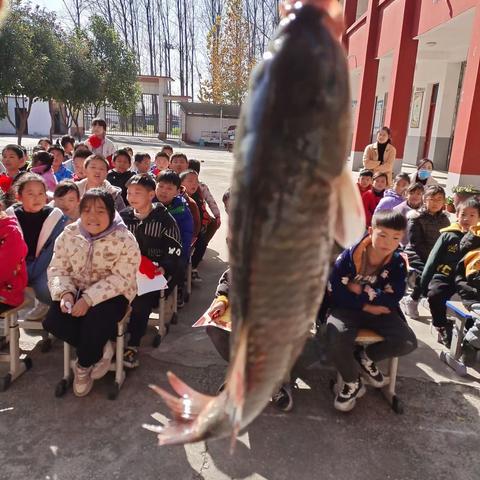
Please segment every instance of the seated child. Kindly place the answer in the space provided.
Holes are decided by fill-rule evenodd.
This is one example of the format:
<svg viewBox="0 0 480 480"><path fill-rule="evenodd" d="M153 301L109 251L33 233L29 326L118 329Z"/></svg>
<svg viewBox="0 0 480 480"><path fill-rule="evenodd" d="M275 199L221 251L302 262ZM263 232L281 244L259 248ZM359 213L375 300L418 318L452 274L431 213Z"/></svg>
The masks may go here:
<svg viewBox="0 0 480 480"><path fill-rule="evenodd" d="M52 141L48 138L44 137L44 138L39 139L37 145L41 149L45 151L48 151L48 147L49 149L52 145Z"/></svg>
<svg viewBox="0 0 480 480"><path fill-rule="evenodd" d="M106 180L108 172L108 166L109 164L103 156L92 154L86 160L84 166L86 178L77 183L80 193L81 199L85 193L90 189L95 188L102 188L111 194L114 199L115 205L115 209L119 212L123 210L126 207L121 194L121 188L112 185Z"/></svg>
<svg viewBox="0 0 480 480"><path fill-rule="evenodd" d="M111 164L112 158L116 150L114 143L106 136L107 129L107 125L104 119L100 118L94 118L91 123L91 131L92 133L85 143L85 146L94 154L99 155L104 157L109 165L109 169L113 167Z"/></svg>
<svg viewBox="0 0 480 480"><path fill-rule="evenodd" d="M156 275L164 275L168 280L167 296L183 278L185 273L181 258L182 250L182 241L177 223L168 212L167 208L159 202L151 204L155 194L156 184L149 174L136 174L127 182L129 207L123 210L120 214L126 226L135 237L138 243L142 257L139 271L152 278ZM139 366L138 355L138 348L147 328L149 317L152 311L159 304L160 291L154 291L135 297L132 303L132 311L128 327L130 337L124 355L125 366L133 368Z"/></svg>
<svg viewBox="0 0 480 480"><path fill-rule="evenodd" d="M58 182L56 178L53 173L52 167L53 161L53 155L45 151L41 150L36 152L32 156L32 160L30 170L30 172L40 175L43 179L47 188L47 191L53 193Z"/></svg>
<svg viewBox="0 0 480 480"><path fill-rule="evenodd" d="M168 169L169 163L169 156L166 152L162 151L156 154L154 162L154 166L151 168L152 173L155 177L156 178L161 171Z"/></svg>
<svg viewBox="0 0 480 480"><path fill-rule="evenodd" d="M150 170L151 168L151 158L149 154L145 153L136 153L134 159L134 168L138 174L151 174ZM153 176L152 174L152 178L154 178Z"/></svg>
<svg viewBox="0 0 480 480"><path fill-rule="evenodd" d="M110 340L116 336L117 324L124 316L129 303L134 299L137 290L136 275L140 262L140 252L134 236L130 233L116 213L113 198L105 189L94 188L85 193L80 204L80 220L67 226L56 242L54 254L48 270L48 283L53 301L52 305L43 324L45 330L76 348L78 358L74 367L73 391L76 396L86 396L93 386L93 381L104 376L109 369L114 352Z"/></svg>
<svg viewBox="0 0 480 480"><path fill-rule="evenodd" d="M346 412L354 408L357 399L365 393L362 377L366 378L367 382L377 388L383 387L389 381L377 367L375 363L388 358L406 355L415 349L417 345L415 335L401 314L399 303L404 294L407 274L405 262L397 250L407 223L404 217L398 212L384 211L374 215L366 237L356 245L344 251L336 261L331 274L329 285L331 308L327 321L327 343L330 356L343 381L334 400L334 407L338 410ZM358 351L354 343L359 329L370 329L384 337L384 341L370 345Z"/></svg>
<svg viewBox="0 0 480 480"><path fill-rule="evenodd" d="M63 135L60 140L60 144L64 150L65 156L67 160L72 158L74 152L75 140L73 136L69 135ZM68 168L67 164L65 166Z"/></svg>
<svg viewBox="0 0 480 480"><path fill-rule="evenodd" d="M127 195L127 189L126 184L135 174L131 169L131 158L128 152L124 149L120 149L114 153L112 162L114 166L113 170L109 171L106 178L113 186L121 188L124 203L128 206Z"/></svg>
<svg viewBox="0 0 480 480"><path fill-rule="evenodd" d="M172 146L167 144L163 146L161 152L166 153L170 159L173 153L173 148Z"/></svg>
<svg viewBox="0 0 480 480"><path fill-rule="evenodd" d="M72 161L73 171L74 172L73 177L73 181L77 182L86 178L86 175L84 165L87 158L93 154L87 149L81 149L76 149L73 155Z"/></svg>
<svg viewBox="0 0 480 480"><path fill-rule="evenodd" d="M59 183L56 188L54 194L54 206L60 209L67 219L67 224L72 223L78 219L80 215L79 207L80 205L80 193L77 184L71 180L64 180Z"/></svg>
<svg viewBox="0 0 480 480"><path fill-rule="evenodd" d="M66 168L64 164L65 158L65 152L63 148L59 145L54 145L48 149L48 153L50 153L53 157L52 169L56 179L58 183L59 182L66 179L71 179L73 176L72 172Z"/></svg>
<svg viewBox="0 0 480 480"><path fill-rule="evenodd" d="M423 185L419 183L415 183L410 185L407 189L406 194L406 200L392 209L399 212L406 218L407 218L409 212L413 210L418 210L422 206L423 202L423 197L424 189ZM408 236L406 231L400 245L403 249L408 243Z"/></svg>
<svg viewBox="0 0 480 480"><path fill-rule="evenodd" d="M187 170L188 170L188 160L185 154L181 153L177 153L172 155L171 154L169 168L173 170L178 174L179 174Z"/></svg>
<svg viewBox="0 0 480 480"><path fill-rule="evenodd" d="M448 227L440 230L441 234L429 255L421 277L421 289L423 294L427 296L432 317L432 324L437 330L444 345L450 347L452 336L452 322L447 321L446 310L446 303L456 291L455 280L455 271L458 263L463 256L460 247L461 240L471 227L476 226L480 219L480 204L476 199L472 198L458 204L457 210L457 221Z"/></svg>
<svg viewBox="0 0 480 480"><path fill-rule="evenodd" d="M19 226L28 249L26 259L26 263L28 275L28 285L32 287L39 302L37 306L26 315L29 320L40 320L48 310L51 299L47 284L47 268L52 257L55 241L64 229L66 218L59 209L47 205L47 192L45 183L41 176L28 172L21 176L17 183L17 197L20 203L10 206L6 213L17 218ZM37 152L48 155L48 152Z"/></svg>
<svg viewBox="0 0 480 480"><path fill-rule="evenodd" d="M16 218L9 216L5 213L5 203L6 195L0 190L0 299L0 313L15 307L21 305L24 299L24 291L27 285L26 257L27 253L27 247L24 240Z"/></svg>
<svg viewBox="0 0 480 480"><path fill-rule="evenodd" d="M361 169L359 173L359 176L357 182L357 186L361 195L367 191L371 190L372 186L373 178L373 171L366 169Z"/></svg>
<svg viewBox="0 0 480 480"><path fill-rule="evenodd" d="M5 168L5 172L0 174L0 188L5 194L9 191L13 183L17 178L20 173L20 169L24 162L24 154L22 149L20 146L13 144L7 144L2 150L2 157L1 162Z"/></svg>
<svg viewBox="0 0 480 480"><path fill-rule="evenodd" d="M445 203L445 191L440 185L433 185L426 188L423 198L424 206L417 211L411 212L408 216L408 243L405 248L405 252L408 256L410 267L416 270L418 274L416 280L416 284L411 294L403 299L401 303L405 313L412 319L416 319L419 317L418 308L418 302L422 294L422 290L420 282L423 271L429 255L440 235L440 229L449 227L450 223L449 217L443 211Z"/></svg>
<svg viewBox="0 0 480 480"><path fill-rule="evenodd" d="M364 193L362 196L366 219L366 225L368 228L371 224L371 220L375 210L378 204L383 197L386 188L388 183L388 175L382 172L378 172L374 174L373 179L372 188Z"/></svg>
<svg viewBox="0 0 480 480"><path fill-rule="evenodd" d="M382 210L391 210L405 201L405 194L407 189L410 184L410 177L406 173L401 173L395 177L393 184L393 188L385 191L383 198L381 198L375 210L375 213Z"/></svg>

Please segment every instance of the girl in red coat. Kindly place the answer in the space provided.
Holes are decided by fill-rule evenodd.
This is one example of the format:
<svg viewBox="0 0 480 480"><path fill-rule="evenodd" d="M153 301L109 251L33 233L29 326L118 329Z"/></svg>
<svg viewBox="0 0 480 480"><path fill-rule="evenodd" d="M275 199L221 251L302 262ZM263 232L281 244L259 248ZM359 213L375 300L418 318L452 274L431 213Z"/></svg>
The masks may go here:
<svg viewBox="0 0 480 480"><path fill-rule="evenodd" d="M386 188L388 184L388 177L386 173L380 172L374 173L373 180L372 189L362 194L362 199L364 207L366 219L366 226L370 228L373 214L378 204L383 197Z"/></svg>
<svg viewBox="0 0 480 480"><path fill-rule="evenodd" d="M15 217L10 217L6 215L4 211L5 205L5 195L0 191L0 300L0 313L20 305L24 299L24 291L27 285L27 276L25 259L27 252L27 248Z"/></svg>

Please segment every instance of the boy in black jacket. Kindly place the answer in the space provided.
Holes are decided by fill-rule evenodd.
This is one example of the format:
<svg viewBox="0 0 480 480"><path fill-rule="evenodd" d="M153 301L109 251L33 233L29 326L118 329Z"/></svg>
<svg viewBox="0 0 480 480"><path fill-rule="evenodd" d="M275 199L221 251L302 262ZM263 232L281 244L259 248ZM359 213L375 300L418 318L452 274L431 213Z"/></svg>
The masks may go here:
<svg viewBox="0 0 480 480"><path fill-rule="evenodd" d="M432 317L432 323L439 333L442 343L449 347L451 342L452 334L452 323L447 321L446 312L446 302L455 292L455 270L458 263L463 256L460 247L460 242L467 231L478 223L480 219L480 204L476 199L472 198L460 203L457 207L457 221L448 227L440 230L441 234L430 253L422 275L420 284L423 293L427 296Z"/></svg>
<svg viewBox="0 0 480 480"><path fill-rule="evenodd" d="M127 182L127 198L131 206L124 210L120 214L127 227L136 237L142 256L140 271L152 277L162 274L169 280L168 295L181 278L182 273L181 264L182 243L180 233L176 222L161 203L151 204L155 194L156 183L149 174L137 174ZM158 305L160 291L154 291L140 296L136 296L132 303L132 312L128 328L130 338L124 356L124 362L127 367L133 368L139 366L138 355L138 348L142 337L145 333L149 317L153 309Z"/></svg>
<svg viewBox="0 0 480 480"><path fill-rule="evenodd" d="M109 171L107 175L107 180L113 185L122 189L122 193L121 194L126 206L128 206L127 195L127 182L136 174L130 170L131 166L131 157L126 149L120 149L115 152L113 156L113 161L114 169Z"/></svg>

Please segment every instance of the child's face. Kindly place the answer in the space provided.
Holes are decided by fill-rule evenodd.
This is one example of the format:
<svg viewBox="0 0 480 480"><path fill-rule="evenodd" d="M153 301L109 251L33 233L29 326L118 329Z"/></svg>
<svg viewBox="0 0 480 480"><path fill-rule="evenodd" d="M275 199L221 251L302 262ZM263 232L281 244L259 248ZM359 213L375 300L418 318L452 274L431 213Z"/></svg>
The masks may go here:
<svg viewBox="0 0 480 480"><path fill-rule="evenodd" d="M64 160L64 156L61 151L57 150L52 150L51 153L53 156L53 160L52 167L55 172L60 168Z"/></svg>
<svg viewBox="0 0 480 480"><path fill-rule="evenodd" d="M380 191L385 190L385 189L387 185L387 181L385 177L381 176L373 180L373 188L378 191Z"/></svg>
<svg viewBox="0 0 480 480"><path fill-rule="evenodd" d="M7 172L12 173L17 173L19 169L23 164L23 157L19 158L13 150L4 149L2 153L2 162Z"/></svg>
<svg viewBox="0 0 480 480"><path fill-rule="evenodd" d="M45 206L47 202L47 197L45 187L43 183L36 181L30 181L26 184L25 184L21 194L18 195L19 200L22 202L23 206L25 212L32 213L36 213L42 210Z"/></svg>
<svg viewBox="0 0 480 480"><path fill-rule="evenodd" d="M45 140L43 140L38 143L38 144L42 149L46 151L51 146L50 143Z"/></svg>
<svg viewBox="0 0 480 480"><path fill-rule="evenodd" d="M92 133L98 137L103 137L105 134L105 129L100 125L92 125L91 129Z"/></svg>
<svg viewBox="0 0 480 480"><path fill-rule="evenodd" d="M404 195L405 192L409 185L409 184L406 180L402 179L398 179L395 185L395 192L399 195Z"/></svg>
<svg viewBox="0 0 480 480"><path fill-rule="evenodd" d="M119 155L115 160L114 163L116 172L123 173L129 170L130 166L130 159L129 159L123 155Z"/></svg>
<svg viewBox="0 0 480 480"><path fill-rule="evenodd" d="M198 176L193 174L188 174L182 181L182 185L184 186L186 191L189 196L193 195L197 190L199 185L198 178Z"/></svg>
<svg viewBox="0 0 480 480"><path fill-rule="evenodd" d="M478 209L470 207L465 207L459 209L457 213L457 218L460 225L463 231L468 231L470 227L474 226L480 221Z"/></svg>
<svg viewBox="0 0 480 480"><path fill-rule="evenodd" d="M96 187L101 185L105 181L107 174L107 168L104 162L99 160L94 160L89 162L88 166L85 169L85 173L90 187Z"/></svg>
<svg viewBox="0 0 480 480"><path fill-rule="evenodd" d="M372 177L370 176L361 176L358 178L358 182L361 187L365 189L372 185Z"/></svg>
<svg viewBox="0 0 480 480"><path fill-rule="evenodd" d="M155 158L155 164L157 168L161 171L167 169L169 164L169 159L165 157L161 156Z"/></svg>
<svg viewBox="0 0 480 480"><path fill-rule="evenodd" d="M69 143L66 143L64 147L65 153L71 155L74 150L74 145L72 143L68 142Z"/></svg>
<svg viewBox="0 0 480 480"><path fill-rule="evenodd" d="M109 227L110 223L110 219L107 208L102 200L98 199L97 200L93 200L87 203L80 214L81 223L84 229L93 236L101 233Z"/></svg>
<svg viewBox="0 0 480 480"><path fill-rule="evenodd" d="M179 193L179 189L173 183L163 182L158 182L156 187L155 194L157 198L161 203L168 206Z"/></svg>
<svg viewBox="0 0 480 480"><path fill-rule="evenodd" d="M76 176L80 179L84 179L85 178L85 174L84 165L86 159L84 158L77 157L73 159L74 172Z"/></svg>
<svg viewBox="0 0 480 480"><path fill-rule="evenodd" d="M170 160L170 168L176 172L178 174L188 169L188 162L185 158L181 157L176 157Z"/></svg>
<svg viewBox="0 0 480 480"><path fill-rule="evenodd" d="M429 196L424 199L425 206L428 212L432 214L434 214L439 212L444 208L445 200L445 196L440 193L437 194Z"/></svg>
<svg viewBox="0 0 480 480"><path fill-rule="evenodd" d="M143 186L137 184L133 184L128 186L127 193L127 199L130 205L136 210L140 212L150 209L152 205L152 201L155 195L155 191L149 190Z"/></svg>
<svg viewBox="0 0 480 480"><path fill-rule="evenodd" d="M173 149L172 149L168 147L164 147L162 150L162 152L166 153L169 157L171 157L173 153Z"/></svg>
<svg viewBox="0 0 480 480"><path fill-rule="evenodd" d="M136 166L138 173L148 173L150 169L150 158L145 156L141 162L136 162Z"/></svg>
<svg viewBox="0 0 480 480"><path fill-rule="evenodd" d="M371 236L372 240L372 245L374 249L382 252L386 257L392 253L397 249L404 234L403 230L401 231L395 230L381 226L377 227L369 227L369 232Z"/></svg>
<svg viewBox="0 0 480 480"><path fill-rule="evenodd" d="M423 195L421 190L416 190L409 192L407 195L407 201L409 206L413 208L419 208L422 204L422 199Z"/></svg>
<svg viewBox="0 0 480 480"><path fill-rule="evenodd" d="M79 212L80 199L75 191L69 191L61 197L54 197L54 202L55 206L61 210L68 217L74 219L78 218Z"/></svg>

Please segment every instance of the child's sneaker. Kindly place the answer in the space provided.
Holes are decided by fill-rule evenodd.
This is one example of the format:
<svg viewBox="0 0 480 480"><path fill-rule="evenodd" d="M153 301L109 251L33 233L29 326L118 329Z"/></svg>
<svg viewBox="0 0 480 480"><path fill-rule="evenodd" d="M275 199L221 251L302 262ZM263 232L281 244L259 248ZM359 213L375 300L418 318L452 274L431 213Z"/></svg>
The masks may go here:
<svg viewBox="0 0 480 480"><path fill-rule="evenodd" d="M361 397L367 392L363 383L360 376L355 382L349 382L351 383L344 382L341 387L341 389L335 398L334 403L334 408L340 411L345 412L351 411L354 407L356 403L356 399Z"/></svg>
<svg viewBox="0 0 480 480"><path fill-rule="evenodd" d="M124 352L123 358L124 366L128 368L135 368L139 366L139 353L137 348L135 347L127 347L125 351Z"/></svg>
<svg viewBox="0 0 480 480"><path fill-rule="evenodd" d="M368 383L376 388L381 388L389 383L389 378L384 376L381 371L377 368L376 364L368 357L364 349L359 350L361 351L356 351L354 355L361 368L362 374L366 379Z"/></svg>
<svg viewBox="0 0 480 480"><path fill-rule="evenodd" d="M49 305L43 304L45 303L38 302L38 304L32 309L28 312L26 316L26 320L38 321L43 319L47 314L49 309Z"/></svg>
<svg viewBox="0 0 480 480"><path fill-rule="evenodd" d="M275 407L284 412L290 412L293 408L293 398L290 384L284 384L277 393L272 396L272 402Z"/></svg>
<svg viewBox="0 0 480 480"><path fill-rule="evenodd" d="M404 313L409 317L416 320L419 318L418 303L418 301L411 298L411 296L408 296L401 299L400 304Z"/></svg>
<svg viewBox="0 0 480 480"><path fill-rule="evenodd" d="M453 325L448 325L450 326L442 327L436 327L436 328L438 335L438 342L444 345L448 348L450 348L452 339L453 329Z"/></svg>
<svg viewBox="0 0 480 480"><path fill-rule="evenodd" d="M92 367L84 368L78 365L78 360L74 365L73 372L74 370L73 390L74 394L78 397L82 397L87 395L91 390L93 386L93 380L91 376Z"/></svg>
<svg viewBox="0 0 480 480"><path fill-rule="evenodd" d="M91 373L91 377L94 381L104 377L110 369L111 362L114 355L114 349L110 340L105 344L102 358L94 365Z"/></svg>
<svg viewBox="0 0 480 480"><path fill-rule="evenodd" d="M191 274L192 282L199 283L200 283L203 281L199 274L197 269L193 269Z"/></svg>

